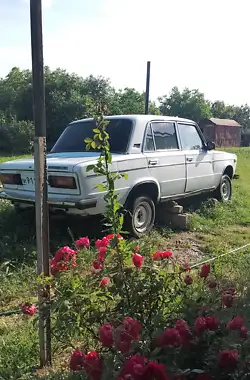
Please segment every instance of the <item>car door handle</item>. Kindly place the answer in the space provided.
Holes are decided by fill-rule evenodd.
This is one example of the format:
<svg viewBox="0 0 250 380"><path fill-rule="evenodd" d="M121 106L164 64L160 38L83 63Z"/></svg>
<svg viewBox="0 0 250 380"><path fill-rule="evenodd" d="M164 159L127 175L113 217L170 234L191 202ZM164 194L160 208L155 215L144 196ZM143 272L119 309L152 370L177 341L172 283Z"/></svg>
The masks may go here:
<svg viewBox="0 0 250 380"><path fill-rule="evenodd" d="M156 159L154 160L149 160L149 165L157 165L158 164L158 160Z"/></svg>
<svg viewBox="0 0 250 380"><path fill-rule="evenodd" d="M191 157L187 157L186 160L188 162L192 162L193 160L193 158Z"/></svg>

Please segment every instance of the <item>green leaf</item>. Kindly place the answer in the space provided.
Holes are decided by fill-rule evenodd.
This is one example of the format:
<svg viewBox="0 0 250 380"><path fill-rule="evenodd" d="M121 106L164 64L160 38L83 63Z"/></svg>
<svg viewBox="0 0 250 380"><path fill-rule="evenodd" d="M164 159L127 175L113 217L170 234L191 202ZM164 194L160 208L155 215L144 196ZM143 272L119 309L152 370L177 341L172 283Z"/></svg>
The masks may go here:
<svg viewBox="0 0 250 380"><path fill-rule="evenodd" d="M100 132L101 131L97 128L95 128L94 127L93 132L99 134Z"/></svg>
<svg viewBox="0 0 250 380"><path fill-rule="evenodd" d="M91 143L92 141L92 139L91 138L87 138L83 141L85 141L85 143Z"/></svg>
<svg viewBox="0 0 250 380"><path fill-rule="evenodd" d="M95 165L88 165L86 169L87 172L91 171L95 169Z"/></svg>
<svg viewBox="0 0 250 380"><path fill-rule="evenodd" d="M102 191L105 191L106 189L104 185L102 184L97 184L96 187Z"/></svg>
<svg viewBox="0 0 250 380"><path fill-rule="evenodd" d="M96 149L96 144L93 140L91 143L91 147L94 149Z"/></svg>

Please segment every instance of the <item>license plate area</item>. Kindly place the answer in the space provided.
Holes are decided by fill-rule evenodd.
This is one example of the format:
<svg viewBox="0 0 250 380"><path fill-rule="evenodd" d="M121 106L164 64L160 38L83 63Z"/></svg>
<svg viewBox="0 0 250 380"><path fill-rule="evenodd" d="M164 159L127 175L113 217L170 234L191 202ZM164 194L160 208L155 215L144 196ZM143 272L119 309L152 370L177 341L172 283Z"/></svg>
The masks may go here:
<svg viewBox="0 0 250 380"><path fill-rule="evenodd" d="M30 172L29 171L21 173L21 177L22 185L18 186L18 188L29 191L34 191L35 189L35 185L34 172Z"/></svg>
<svg viewBox="0 0 250 380"><path fill-rule="evenodd" d="M58 188L54 188L49 186L49 183L48 186L48 193L51 194L57 194L64 195L62 194L69 195L79 195L80 193L78 182L78 179L75 174L69 173L48 172L47 175L58 175L71 176L73 175L76 181L77 187L76 189ZM35 192L35 183L34 172L32 171L25 171L21 173L20 172L22 183L22 185L18 185L17 188L24 191L30 191Z"/></svg>

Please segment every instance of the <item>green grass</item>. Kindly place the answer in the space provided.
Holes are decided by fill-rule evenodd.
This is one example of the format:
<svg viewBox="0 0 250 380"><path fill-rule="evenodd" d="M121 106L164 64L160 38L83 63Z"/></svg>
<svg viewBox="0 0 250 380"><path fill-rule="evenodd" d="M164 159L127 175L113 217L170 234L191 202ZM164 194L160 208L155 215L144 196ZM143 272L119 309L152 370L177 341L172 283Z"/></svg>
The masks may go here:
<svg viewBox="0 0 250 380"><path fill-rule="evenodd" d="M241 177L233 182L233 201L227 204L219 204L214 207L208 201L202 204L192 213L191 232L175 233L167 228L160 230L156 230L149 236L142 240L139 244L152 245L179 253L191 251L194 246L208 256L218 255L234 248L250 242L250 148L229 149L238 154L237 174ZM36 285L34 281L36 268L36 253L34 215L28 213L16 214L9 202L0 201L0 311L13 310L18 309L22 301L32 301L36 299ZM38 363L38 347L37 326L30 320L14 316L0 316L0 379L33 379L32 370ZM67 221L63 222L51 222L50 229L51 250L53 254L58 247L73 242L67 228L69 227L75 238L88 235L92 237L99 234L99 228L94 224ZM218 271L221 271L221 277L226 277L234 281L243 281L247 283L250 279L250 260L245 251L233 256L227 257L218 264ZM64 373L66 359L61 362L58 355L54 355L55 367L59 372L47 373L41 372L44 378L53 380L74 379ZM16 157L0 157L0 162L18 158Z"/></svg>
<svg viewBox="0 0 250 380"><path fill-rule="evenodd" d="M20 159L28 157L31 157L28 155L23 155L21 156L0 156L0 163L6 162L8 161Z"/></svg>
<svg viewBox="0 0 250 380"><path fill-rule="evenodd" d="M233 181L233 198L232 202L225 204L219 204L215 207L210 207L205 203L194 215L192 221L192 229L198 232L204 240L206 247L206 251L213 253L220 252L230 248L239 246L250 242L250 196L250 179L249 175L250 171L250 148L240 148L238 149L230 149L229 151L237 153L238 158L237 173L240 177L239 179Z"/></svg>

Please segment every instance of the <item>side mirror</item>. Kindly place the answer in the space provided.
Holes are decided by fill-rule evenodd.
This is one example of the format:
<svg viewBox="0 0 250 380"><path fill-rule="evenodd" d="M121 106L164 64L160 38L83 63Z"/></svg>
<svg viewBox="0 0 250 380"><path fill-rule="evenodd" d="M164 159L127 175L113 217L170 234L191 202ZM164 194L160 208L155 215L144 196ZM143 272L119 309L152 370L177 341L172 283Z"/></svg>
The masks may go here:
<svg viewBox="0 0 250 380"><path fill-rule="evenodd" d="M208 151L216 149L215 148L215 143L210 141L208 141L206 145L206 148Z"/></svg>

